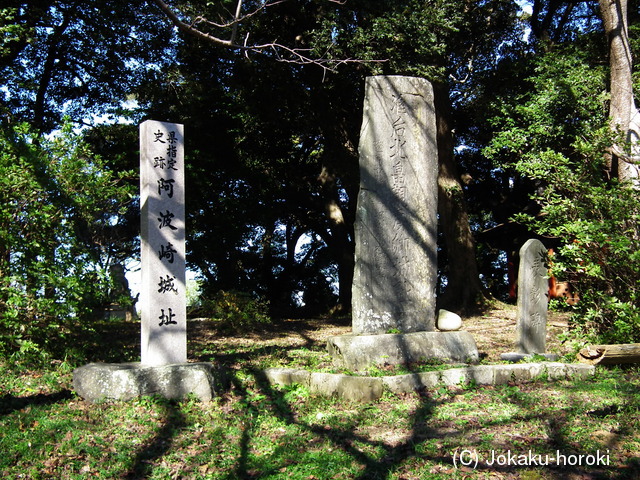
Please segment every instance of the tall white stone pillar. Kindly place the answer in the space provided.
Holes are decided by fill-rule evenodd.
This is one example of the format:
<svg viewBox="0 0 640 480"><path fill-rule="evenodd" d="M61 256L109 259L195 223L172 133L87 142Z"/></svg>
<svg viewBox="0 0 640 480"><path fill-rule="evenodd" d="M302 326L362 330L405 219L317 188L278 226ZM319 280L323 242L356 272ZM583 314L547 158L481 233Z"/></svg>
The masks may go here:
<svg viewBox="0 0 640 480"><path fill-rule="evenodd" d="M149 120L140 124L141 240L142 281L140 294L141 316L141 362L145 365L163 365L186 362L186 310L185 243L184 134L183 125Z"/></svg>

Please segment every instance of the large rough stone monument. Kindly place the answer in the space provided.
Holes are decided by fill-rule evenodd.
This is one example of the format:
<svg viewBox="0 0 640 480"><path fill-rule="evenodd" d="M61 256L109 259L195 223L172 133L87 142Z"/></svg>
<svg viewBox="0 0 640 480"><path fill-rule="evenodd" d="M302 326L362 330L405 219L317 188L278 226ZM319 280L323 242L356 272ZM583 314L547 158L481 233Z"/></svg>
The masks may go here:
<svg viewBox="0 0 640 480"><path fill-rule="evenodd" d="M353 335L329 338L328 348L337 363L352 368L360 369L372 364L412 362L435 357L457 361L478 360L478 354L474 340L468 332L435 332L437 261L437 181L438 169L435 114L432 85L424 79L398 76L367 77L359 150L360 158L360 184L355 227L355 269L353 285L352 320Z"/></svg>
<svg viewBox="0 0 640 480"><path fill-rule="evenodd" d="M437 276L436 266L437 186L438 170L435 113L433 109L433 94L431 86L426 80L418 78L377 76L367 78L364 115L360 139L360 189L357 207L355 228L356 260L353 287L353 333L358 334L374 334L387 333L391 328L404 333L435 330L435 292Z"/></svg>
<svg viewBox="0 0 640 480"><path fill-rule="evenodd" d="M106 399L126 400L136 396L157 394L170 398L181 398L192 393L203 401L210 400L215 393L218 374L210 363L187 363L185 263L184 152L183 125L147 120L140 125L141 246L142 278L140 297L141 309L141 363L104 364L96 363L83 366L74 372L74 387L80 396L91 401Z"/></svg>
<svg viewBox="0 0 640 480"><path fill-rule="evenodd" d="M548 251L542 242L536 239L530 239L520 248L519 257L517 304L516 335L516 352L501 354L503 360L517 361L537 355L545 356L548 360L556 360L559 356L552 354L546 354L546 334L548 299L548 270L547 261Z"/></svg>

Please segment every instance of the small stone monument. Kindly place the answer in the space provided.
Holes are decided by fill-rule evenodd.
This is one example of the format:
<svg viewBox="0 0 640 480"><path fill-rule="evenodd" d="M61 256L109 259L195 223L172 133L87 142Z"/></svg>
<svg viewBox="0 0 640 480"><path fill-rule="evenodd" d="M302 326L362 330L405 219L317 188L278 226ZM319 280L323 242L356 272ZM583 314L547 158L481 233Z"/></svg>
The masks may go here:
<svg viewBox="0 0 640 480"><path fill-rule="evenodd" d="M149 120L140 124L141 246L142 276L141 292L141 363L106 364L92 363L74 371L74 387L80 396L90 401L105 399L126 400L137 396L157 394L170 398L182 398L191 393L204 401L211 400L217 384L215 368L209 363L187 363L185 263L184 150L183 125Z"/></svg>
<svg viewBox="0 0 640 480"><path fill-rule="evenodd" d="M547 260L548 252L545 246L538 239L530 239L520 249L519 256L520 260L518 274L517 309L516 332L516 352L505 353L501 355L502 360L517 361L537 355L543 356L550 360L557 360L558 356L553 354L546 354L546 332L548 301L548 273Z"/></svg>
<svg viewBox="0 0 640 480"><path fill-rule="evenodd" d="M360 184L355 227L355 268L353 285L352 322L353 334L329 338L328 347L336 363L358 370L372 364L389 364L408 363L435 357L457 361L478 360L476 343L468 332L435 332L437 261L437 181L438 169L435 114L432 85L424 79L399 76L376 76L367 78L359 149L360 157Z"/></svg>

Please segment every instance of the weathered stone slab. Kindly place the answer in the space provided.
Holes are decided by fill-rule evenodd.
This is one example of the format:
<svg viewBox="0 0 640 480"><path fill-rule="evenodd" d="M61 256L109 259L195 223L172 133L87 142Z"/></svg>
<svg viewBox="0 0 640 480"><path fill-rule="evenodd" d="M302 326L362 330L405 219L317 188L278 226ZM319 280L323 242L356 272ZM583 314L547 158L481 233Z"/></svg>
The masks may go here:
<svg viewBox="0 0 640 480"><path fill-rule="evenodd" d="M535 368L536 374L540 373L537 367L533 367L528 364L519 364L515 365L497 365L494 372L494 380L495 384L506 384L510 382L518 382L529 381L532 377L530 368Z"/></svg>
<svg viewBox="0 0 640 480"><path fill-rule="evenodd" d="M355 226L355 268L353 286L353 333L358 334L384 334L392 330L404 333L435 330L435 312L437 209L437 177L438 171L435 116L432 85L424 79L398 76L377 76L367 78L359 151L360 155L360 186Z"/></svg>
<svg viewBox="0 0 640 480"><path fill-rule="evenodd" d="M596 368L583 368L593 366L578 364L568 364L553 362L548 363L531 363L512 365L500 365L492 366L494 369L494 384L503 384L511 382L524 382L534 380L538 378L546 376L551 380L558 380L568 378L586 378L594 374Z"/></svg>
<svg viewBox="0 0 640 480"><path fill-rule="evenodd" d="M569 377L574 378L586 379L587 378L594 375L595 371L595 366L591 365L575 364L565 364L565 378Z"/></svg>
<svg viewBox="0 0 640 480"><path fill-rule="evenodd" d="M548 361L555 361L559 359L559 355L555 354L539 354L541 353L533 354L528 354L512 352L500 354L501 359L506 361L517 362L524 360L530 361L536 356L544 357Z"/></svg>
<svg viewBox="0 0 640 480"><path fill-rule="evenodd" d="M312 373L305 370L281 368L266 369L264 373L272 383L286 385L297 383L308 386L313 393L328 396L338 396L355 401L369 401L377 399L381 394L380 387L394 393L406 393L431 389L439 385L448 385L453 386L473 382L478 385L494 385L514 382L523 383L547 376L549 380L587 378L595 373L595 367L591 365L554 363L531 363L516 365L476 365L437 371L378 377L364 377L325 373Z"/></svg>
<svg viewBox="0 0 640 480"><path fill-rule="evenodd" d="M471 366L467 367L448 369L440 372L440 383L453 386L461 384L474 383L480 385L491 385L494 381L494 369L490 366Z"/></svg>
<svg viewBox="0 0 640 480"><path fill-rule="evenodd" d="M587 378L591 376L595 373L595 367L591 365L577 364L551 363L545 365L546 370L549 379L554 380L569 378Z"/></svg>
<svg viewBox="0 0 640 480"><path fill-rule="evenodd" d="M467 376L470 381L474 382L478 385L492 385L494 382L494 371L493 366L487 365L483 365L479 366L467 367L468 374Z"/></svg>
<svg viewBox="0 0 640 480"><path fill-rule="evenodd" d="M469 332L461 331L454 332L417 332L406 334L356 335L346 335L330 337L327 343L327 347L334 360L334 364L353 370L363 370L375 365L394 365L411 363L433 359L440 359L444 361L469 363L478 362L479 356L475 341Z"/></svg>
<svg viewBox="0 0 640 480"><path fill-rule="evenodd" d="M460 368L456 368L445 370L440 372L440 382L445 385L453 386L465 383L468 383L468 373L466 369Z"/></svg>
<svg viewBox="0 0 640 480"><path fill-rule="evenodd" d="M83 398L91 402L97 402L103 400L128 400L139 396L158 395L171 399L181 399L192 394L202 401L210 401L215 395L223 380L220 372L210 363L188 363L158 366L150 366L137 363L107 364L103 363L92 363L76 369L73 376L73 385L76 392Z"/></svg>

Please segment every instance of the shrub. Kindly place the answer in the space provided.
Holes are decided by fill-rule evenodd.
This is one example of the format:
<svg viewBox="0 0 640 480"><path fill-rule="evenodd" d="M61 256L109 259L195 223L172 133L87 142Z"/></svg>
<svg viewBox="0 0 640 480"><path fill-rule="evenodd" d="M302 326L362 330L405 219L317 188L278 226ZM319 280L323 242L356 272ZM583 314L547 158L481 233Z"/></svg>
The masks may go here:
<svg viewBox="0 0 640 480"><path fill-rule="evenodd" d="M113 242L109 232L120 220L121 209L130 199L130 193L113 172L106 169L101 159L91 154L84 142L66 126L52 140L32 134L27 125L0 128L0 357L26 362L46 359L52 355L65 357L75 348L69 336L89 328L98 308L105 303L110 284L108 265L112 255Z"/></svg>
<svg viewBox="0 0 640 480"><path fill-rule="evenodd" d="M225 332L234 333L255 329L271 322L271 319L268 313L268 302L260 298L256 299L251 294L244 292L219 290L212 299L203 300L197 310L192 313L201 316L206 316L216 321L219 328Z"/></svg>
<svg viewBox="0 0 640 480"><path fill-rule="evenodd" d="M639 295L640 263L640 197L637 186L621 183L608 175L608 151L618 141L610 130L605 98L601 94L606 88L606 76L599 65L593 65L583 52L567 52L550 50L538 63L530 81L536 88L506 107L506 103L499 103L502 114L492 119L498 130L486 153L515 177L527 178L535 187L529 198L538 208L517 214L512 219L525 225L533 232L560 242L561 246L554 256L552 272L558 279L572 282L582 299L573 309L577 337L587 341L607 343L626 343L640 340L640 312Z"/></svg>

